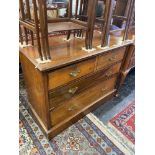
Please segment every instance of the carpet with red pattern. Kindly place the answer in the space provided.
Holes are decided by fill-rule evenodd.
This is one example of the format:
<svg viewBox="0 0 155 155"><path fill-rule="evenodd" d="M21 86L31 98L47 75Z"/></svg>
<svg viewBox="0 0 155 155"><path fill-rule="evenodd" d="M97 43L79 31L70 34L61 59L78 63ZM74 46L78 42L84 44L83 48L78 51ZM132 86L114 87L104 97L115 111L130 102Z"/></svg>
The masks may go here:
<svg viewBox="0 0 155 155"><path fill-rule="evenodd" d="M112 126L122 134L130 141L134 144L135 144L135 101L132 101L129 105L115 116L110 120L110 122L111 126Z"/></svg>

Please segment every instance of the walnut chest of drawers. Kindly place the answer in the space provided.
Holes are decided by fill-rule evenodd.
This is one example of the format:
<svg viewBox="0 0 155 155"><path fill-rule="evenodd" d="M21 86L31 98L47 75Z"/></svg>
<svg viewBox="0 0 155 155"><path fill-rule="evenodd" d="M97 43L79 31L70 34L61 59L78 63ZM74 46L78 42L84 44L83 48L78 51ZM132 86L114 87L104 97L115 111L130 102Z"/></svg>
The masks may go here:
<svg viewBox="0 0 155 155"><path fill-rule="evenodd" d="M97 52L84 57L61 63L55 65L53 60L51 67L47 67L47 64L43 65L43 69L35 68L35 63L22 52L20 52L20 60L22 64L23 72L29 99L29 104L30 110L32 114L42 129L45 134L48 138L52 138L84 116L96 108L105 101L113 96L116 92L120 74L120 70L124 59L126 54L126 45L118 48L110 49L106 51Z"/></svg>

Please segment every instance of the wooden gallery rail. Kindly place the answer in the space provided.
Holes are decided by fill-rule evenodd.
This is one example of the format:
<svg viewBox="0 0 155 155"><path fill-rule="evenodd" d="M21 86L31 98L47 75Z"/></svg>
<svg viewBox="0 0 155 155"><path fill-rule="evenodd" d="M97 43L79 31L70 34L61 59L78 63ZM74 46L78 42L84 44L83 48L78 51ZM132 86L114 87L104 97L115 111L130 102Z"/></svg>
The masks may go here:
<svg viewBox="0 0 155 155"><path fill-rule="evenodd" d="M125 0L125 3L118 0L76 0L74 6L72 0L68 0L66 7L66 13L64 17L48 18L47 13L46 0L19 0L20 8L19 30L20 38L20 59L29 99L29 109L38 124L49 139L55 136L75 122L96 108L106 100L110 99L117 91L124 79L123 74L130 59L134 44L134 34L131 30L131 20L133 20L133 16L134 0ZM100 17L96 16L96 9L99 3L104 5L103 13ZM62 32L66 32L67 36L63 35L59 36L50 35ZM125 9L120 12L118 11L120 6ZM110 27L116 27L119 29L113 29ZM95 29L99 26L100 24L100 29Z"/></svg>
<svg viewBox="0 0 155 155"><path fill-rule="evenodd" d="M86 49L92 49L92 42L94 25L95 13L96 6L97 0L89 0L89 1L87 5L87 12L88 18L86 22L83 22L79 20L75 19L72 18L72 0L69 0L68 9L68 14L66 18L59 18L48 20L47 18L47 14L46 1L44 0L32 0L32 5L30 6L29 0L20 0L20 27L21 25L24 27L25 41L27 46L28 42L28 33L30 32L31 35L32 45L34 45L33 37L33 33L35 33L36 34L38 50L40 59L43 60L51 59L51 56L49 50L48 34L52 33L53 32L68 31L68 34L67 39L69 39L71 29L72 30L86 30L86 34L85 45ZM76 3L76 9L80 4L80 7L84 6L82 5L83 1L79 1L79 3ZM23 43L23 39L21 33L21 27L20 30L20 36L21 44ZM33 18L35 19L32 19L30 11L31 12L33 12Z"/></svg>

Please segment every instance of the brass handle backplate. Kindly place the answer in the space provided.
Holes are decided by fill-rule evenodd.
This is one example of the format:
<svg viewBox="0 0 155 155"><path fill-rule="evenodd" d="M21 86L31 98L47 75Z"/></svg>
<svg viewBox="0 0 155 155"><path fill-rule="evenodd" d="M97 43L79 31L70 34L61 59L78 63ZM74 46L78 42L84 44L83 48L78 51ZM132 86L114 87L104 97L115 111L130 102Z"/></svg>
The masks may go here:
<svg viewBox="0 0 155 155"><path fill-rule="evenodd" d="M73 95L77 92L78 88L79 87L73 87L75 88L70 88L68 91L68 93L73 94Z"/></svg>
<svg viewBox="0 0 155 155"><path fill-rule="evenodd" d="M73 111L77 109L77 106L73 105L67 109L69 110L67 111Z"/></svg>
<svg viewBox="0 0 155 155"><path fill-rule="evenodd" d="M109 58L109 61L113 61L116 60L117 57L116 56L112 56L113 57Z"/></svg>
<svg viewBox="0 0 155 155"><path fill-rule="evenodd" d="M109 88L106 87L104 88L102 88L101 91L104 92Z"/></svg>
<svg viewBox="0 0 155 155"><path fill-rule="evenodd" d="M80 71L81 70L77 69L68 74L72 77L77 77L80 72Z"/></svg>
<svg viewBox="0 0 155 155"><path fill-rule="evenodd" d="M110 71L106 73L106 75L108 78L111 74L112 76L112 71Z"/></svg>

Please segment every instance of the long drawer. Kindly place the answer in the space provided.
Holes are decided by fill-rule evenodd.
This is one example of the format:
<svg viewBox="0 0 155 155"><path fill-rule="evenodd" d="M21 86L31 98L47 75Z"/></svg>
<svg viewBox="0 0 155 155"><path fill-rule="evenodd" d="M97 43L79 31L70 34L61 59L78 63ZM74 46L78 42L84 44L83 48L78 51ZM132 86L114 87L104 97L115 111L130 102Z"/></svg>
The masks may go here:
<svg viewBox="0 0 155 155"><path fill-rule="evenodd" d="M48 74L49 81L48 84L49 90L53 89L57 87L67 83L80 77L81 77L90 73L93 73L95 68L95 63L96 59L94 58L88 60L78 63L77 63L73 65L59 69Z"/></svg>
<svg viewBox="0 0 155 155"><path fill-rule="evenodd" d="M124 56L126 48L124 46L123 48L115 49L105 54L103 54L98 57L97 70L101 69L118 61L122 60Z"/></svg>
<svg viewBox="0 0 155 155"><path fill-rule="evenodd" d="M82 79L81 79L70 84L66 86L55 90L49 93L50 101L50 110L52 110L54 109L65 101L68 100L77 95L88 88L89 87L95 83L99 82L100 80L104 80L109 78L111 76L119 72L121 64L122 63L118 63L107 69L94 74L89 77Z"/></svg>
<svg viewBox="0 0 155 155"><path fill-rule="evenodd" d="M63 121L63 120L68 119L80 112L82 110L83 110L101 98L102 98L107 94L110 92L112 92L114 89L117 77L116 76L114 77L104 81L102 81L95 85L89 88L88 90L65 102L60 106L58 106L55 110L51 111L51 121L53 126L58 124Z"/></svg>

